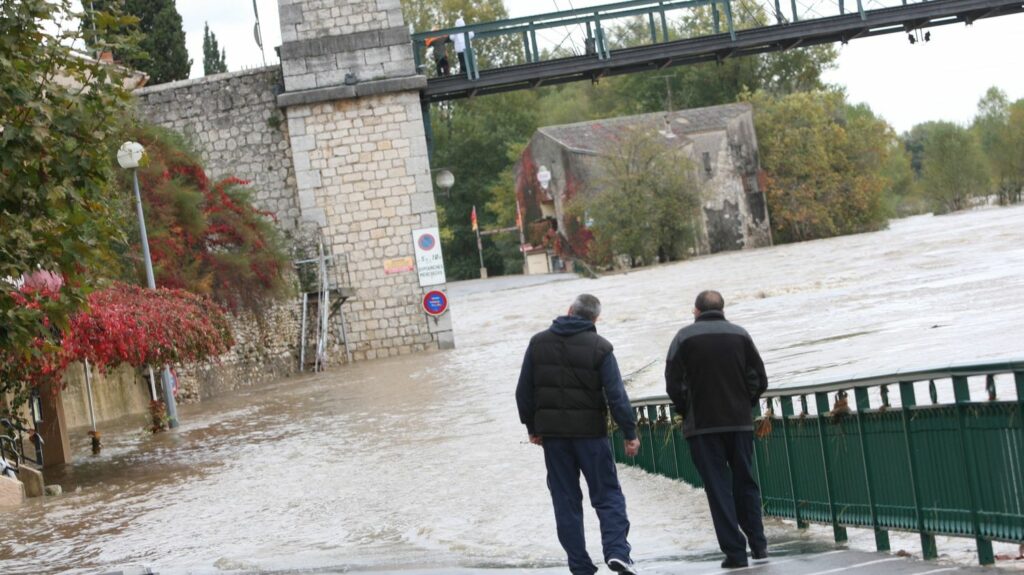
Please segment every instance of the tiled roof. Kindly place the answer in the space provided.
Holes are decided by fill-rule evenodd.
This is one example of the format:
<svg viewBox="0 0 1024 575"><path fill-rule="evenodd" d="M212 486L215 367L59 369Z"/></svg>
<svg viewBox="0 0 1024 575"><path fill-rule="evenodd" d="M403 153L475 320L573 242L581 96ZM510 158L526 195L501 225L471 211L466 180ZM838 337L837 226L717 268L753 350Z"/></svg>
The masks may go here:
<svg viewBox="0 0 1024 575"><path fill-rule="evenodd" d="M538 131L565 146L576 151L597 153L602 144L617 138L624 129L646 125L663 131L667 119L665 111L654 113L554 126L542 127ZM676 111L667 115L672 131L683 143L687 135L724 129L730 120L751 111L753 107L748 103L731 104Z"/></svg>

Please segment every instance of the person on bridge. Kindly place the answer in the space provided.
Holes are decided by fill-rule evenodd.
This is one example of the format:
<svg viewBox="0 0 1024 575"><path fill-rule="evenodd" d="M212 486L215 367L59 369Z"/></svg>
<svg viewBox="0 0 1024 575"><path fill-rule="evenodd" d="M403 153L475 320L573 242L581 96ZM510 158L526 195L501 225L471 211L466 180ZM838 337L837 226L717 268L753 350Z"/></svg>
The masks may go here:
<svg viewBox="0 0 1024 575"><path fill-rule="evenodd" d="M469 31L468 34L458 33L453 36L454 49L457 55L459 63L459 74L465 76L467 73L465 53L467 42L466 35L471 41L475 35L474 31ZM455 23L455 28L460 28L466 26L465 20L460 15Z"/></svg>
<svg viewBox="0 0 1024 575"><path fill-rule="evenodd" d="M627 540L630 524L627 517L625 499L618 480L614 458L608 438L607 417L609 411L623 433L626 456L635 456L640 446L634 416L611 344L596 333L595 323L600 316L601 304L595 296L583 293L574 300L566 316L556 318L550 328L533 336L526 351L516 391L516 398L521 421L526 426L530 442L543 447L549 488L554 508L558 539L568 556L568 564L573 575L593 575L598 570L586 550L580 472L586 478L591 503L600 521L604 561L616 573L635 574Z"/></svg>
<svg viewBox="0 0 1024 575"><path fill-rule="evenodd" d="M697 297L693 311L694 323L681 329L670 343L665 370L666 390L683 422L682 431L688 442L692 459L704 483L718 542L726 556L722 568L735 568L748 566L746 550L748 543L754 560L767 559L767 543L762 522L760 490L752 474L753 434L752 407L767 388L767 378L763 362L749 334L741 327L726 320L724 314L724 299L718 291L703 291Z"/></svg>

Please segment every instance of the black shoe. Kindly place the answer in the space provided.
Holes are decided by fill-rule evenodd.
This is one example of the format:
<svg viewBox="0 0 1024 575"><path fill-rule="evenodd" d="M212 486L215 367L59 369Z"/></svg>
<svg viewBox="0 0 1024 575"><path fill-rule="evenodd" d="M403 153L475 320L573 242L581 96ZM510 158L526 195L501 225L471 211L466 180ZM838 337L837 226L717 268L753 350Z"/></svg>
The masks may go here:
<svg viewBox="0 0 1024 575"><path fill-rule="evenodd" d="M766 549L761 549L759 550L752 550L751 553L752 558L756 561L761 560L768 560L768 554Z"/></svg>
<svg viewBox="0 0 1024 575"><path fill-rule="evenodd" d="M721 567L726 569L733 568L740 568L747 567L748 563L745 557L741 559L737 558L727 558L721 563Z"/></svg>
<svg viewBox="0 0 1024 575"><path fill-rule="evenodd" d="M614 572L627 575L637 575L637 572L633 563L629 561L616 558L610 558L607 562L608 567Z"/></svg>

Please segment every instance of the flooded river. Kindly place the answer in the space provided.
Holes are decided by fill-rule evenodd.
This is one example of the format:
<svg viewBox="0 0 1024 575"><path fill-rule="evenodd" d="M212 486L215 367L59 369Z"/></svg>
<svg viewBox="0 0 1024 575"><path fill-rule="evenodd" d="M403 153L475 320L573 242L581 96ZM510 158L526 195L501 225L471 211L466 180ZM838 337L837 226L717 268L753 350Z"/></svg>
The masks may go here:
<svg viewBox="0 0 1024 575"><path fill-rule="evenodd" d="M793 385L908 368L1024 356L1024 206L896 221L888 231L710 257L596 280L577 279L526 285L521 277L451 285L458 350L364 363L244 391L181 410L182 428L153 438L134 425L103 429L105 448L101 457L88 457L84 434L76 434L78 461L60 480L67 493L61 497L31 501L17 513L0 512L0 574L91 573L143 565L161 573L208 573L286 570L340 571L376 568L555 567L564 562L555 535L540 449L528 444L516 415L513 392L527 338L565 310L577 292L592 292L605 303L599 330L613 342L632 396L661 393L660 363L671 336L688 318L694 295L702 288L720 289L727 299L727 316L748 328L764 355L772 385ZM648 561L714 554L716 547L703 494L679 483L624 468L620 473L629 506L635 558ZM823 528L799 534L789 525L771 522L770 540L829 541ZM971 540L940 541L940 551L970 560ZM893 543L917 554L916 536L899 536ZM596 552L599 540L593 515L588 515L589 542Z"/></svg>

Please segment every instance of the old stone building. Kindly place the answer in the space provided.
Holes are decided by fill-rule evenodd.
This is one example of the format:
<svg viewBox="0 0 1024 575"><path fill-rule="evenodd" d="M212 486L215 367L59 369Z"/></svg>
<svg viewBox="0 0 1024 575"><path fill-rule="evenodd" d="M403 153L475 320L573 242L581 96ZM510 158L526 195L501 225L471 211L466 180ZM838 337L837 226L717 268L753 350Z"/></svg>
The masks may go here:
<svg viewBox="0 0 1024 575"><path fill-rule="evenodd" d="M587 229L566 213L567 204L578 194L599 194L603 158L615 148L609 145L626 129L648 130L662 138L665 146L679 146L692 161L702 192L702 220L697 240L698 253L708 253L771 245L770 226L759 164L752 106L746 102L667 113L658 113L540 128L533 137L516 166L516 191L527 222L549 220L568 241L548 244L556 264L585 254L568 252L586 245Z"/></svg>
<svg viewBox="0 0 1024 575"><path fill-rule="evenodd" d="M149 87L136 91L139 115L147 120L183 133L197 146L211 179L235 176L249 181L257 207L274 212L281 227L297 245L312 245L304 257L319 257L320 248L341 269L331 299L334 304L343 299L344 324L331 317L333 362L376 358L454 346L450 314L432 315L423 312L423 298L428 291L445 289L443 276L425 282L413 264L416 254L414 236L437 225L419 91L427 82L415 69L409 32L403 21L399 0L278 0L282 39L280 65ZM236 354L240 377L258 377L257 365L295 365L298 356L300 299L283 303L286 313L275 312L274 333L253 333L264 353ZM218 388L234 387L230 382L216 382ZM204 377L205 370L196 369L195 377ZM276 368L267 375L281 375Z"/></svg>

